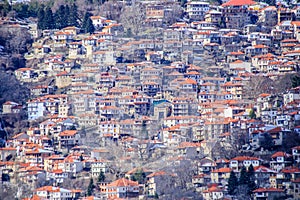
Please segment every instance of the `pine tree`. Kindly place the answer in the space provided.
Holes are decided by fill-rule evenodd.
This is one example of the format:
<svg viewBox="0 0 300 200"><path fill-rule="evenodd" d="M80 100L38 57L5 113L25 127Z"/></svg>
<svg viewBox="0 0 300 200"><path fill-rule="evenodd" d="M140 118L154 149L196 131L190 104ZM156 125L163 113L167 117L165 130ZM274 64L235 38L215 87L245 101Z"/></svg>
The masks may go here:
<svg viewBox="0 0 300 200"><path fill-rule="evenodd" d="M228 182L228 192L230 195L234 195L236 192L238 185L238 180L234 172L232 171L231 170L230 176Z"/></svg>
<svg viewBox="0 0 300 200"><path fill-rule="evenodd" d="M240 185L244 185L248 183L248 176L245 166L243 166L240 173L239 184Z"/></svg>
<svg viewBox="0 0 300 200"><path fill-rule="evenodd" d="M94 32L95 30L95 28L93 24L91 19L89 18L88 17L87 23L85 29L85 33L90 33L90 34Z"/></svg>
<svg viewBox="0 0 300 200"><path fill-rule="evenodd" d="M78 9L75 3L74 2L70 9L70 13L68 17L68 24L69 26L73 26L77 27L79 26L78 23Z"/></svg>
<svg viewBox="0 0 300 200"><path fill-rule="evenodd" d="M300 84L300 77L297 75L296 75L291 78L292 84L293 89L294 87L298 87Z"/></svg>
<svg viewBox="0 0 300 200"><path fill-rule="evenodd" d="M79 158L80 161L83 161L84 159L82 153Z"/></svg>
<svg viewBox="0 0 300 200"><path fill-rule="evenodd" d="M99 173L98 180L96 181L100 182L104 182L106 177L105 176L104 172L101 170L100 175Z"/></svg>
<svg viewBox="0 0 300 200"><path fill-rule="evenodd" d="M256 119L256 115L254 110L252 108L249 113L249 117L252 119Z"/></svg>
<svg viewBox="0 0 300 200"><path fill-rule="evenodd" d="M38 29L44 30L45 28L45 13L44 8L42 5L38 12L38 24L37 22Z"/></svg>
<svg viewBox="0 0 300 200"><path fill-rule="evenodd" d="M91 196L93 192L94 187L95 187L93 182L93 178L91 178L88 186L87 192L87 196Z"/></svg>
<svg viewBox="0 0 300 200"><path fill-rule="evenodd" d="M86 27L88 26L88 22L90 18L91 14L88 12L86 12L83 19L81 27L81 32L84 33L88 33L86 32L87 28Z"/></svg>
<svg viewBox="0 0 300 200"><path fill-rule="evenodd" d="M142 170L144 169L138 169L134 175L133 176L133 180L136 181L137 181L142 184L145 182L146 175L144 171Z"/></svg>
<svg viewBox="0 0 300 200"><path fill-rule="evenodd" d="M253 193L251 192L256 189L257 189L257 187L255 181L255 172L252 164L251 164L248 169L247 175L248 177L248 193L249 195Z"/></svg>
<svg viewBox="0 0 300 200"><path fill-rule="evenodd" d="M61 5L57 11L56 11L55 15L56 27L57 29L61 29L67 26L67 19L65 18L66 16L66 12L65 12L66 10L64 5Z"/></svg>
<svg viewBox="0 0 300 200"><path fill-rule="evenodd" d="M55 24L53 15L52 11L50 7L48 7L46 8L45 17L45 29L53 29Z"/></svg>
<svg viewBox="0 0 300 200"><path fill-rule="evenodd" d="M67 27L68 25L69 27L69 19L70 13L70 9L69 5L66 5L65 8L64 18L66 22L65 21Z"/></svg>

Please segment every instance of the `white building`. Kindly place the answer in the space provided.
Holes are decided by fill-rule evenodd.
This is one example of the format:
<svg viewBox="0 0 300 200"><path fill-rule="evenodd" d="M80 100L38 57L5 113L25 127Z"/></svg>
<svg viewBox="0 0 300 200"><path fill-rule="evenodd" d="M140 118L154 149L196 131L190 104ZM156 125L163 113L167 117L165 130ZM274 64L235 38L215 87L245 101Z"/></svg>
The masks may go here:
<svg viewBox="0 0 300 200"><path fill-rule="evenodd" d="M36 100L28 101L27 104L28 120L34 120L40 117L43 117L46 110L45 103L43 100L35 99Z"/></svg>
<svg viewBox="0 0 300 200"><path fill-rule="evenodd" d="M207 11L208 13L210 6L208 2L195 1L191 1L187 3L187 12L189 16L190 19L199 20L204 20L204 17Z"/></svg>

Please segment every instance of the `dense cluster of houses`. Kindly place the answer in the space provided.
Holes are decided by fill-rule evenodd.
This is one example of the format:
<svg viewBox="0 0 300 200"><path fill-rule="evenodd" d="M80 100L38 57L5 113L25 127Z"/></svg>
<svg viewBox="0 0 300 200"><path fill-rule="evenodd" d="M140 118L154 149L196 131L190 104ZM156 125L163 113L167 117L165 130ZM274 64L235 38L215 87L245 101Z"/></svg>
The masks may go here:
<svg viewBox="0 0 300 200"><path fill-rule="evenodd" d="M173 2L145 2L146 14L145 27L155 27L163 34L153 39L133 39L124 36L124 26L120 23L101 16L90 16L96 31L92 34L81 34L78 27L67 27L60 30L37 30L35 24L17 26L2 20L3 25L28 29L34 39L33 48L24 56L28 61L39 60L36 66L20 68L14 72L18 80L29 84L31 96L25 106L14 102L3 103L2 115L12 115L20 113L25 108L29 121L38 121L37 125L6 140L6 146L0 149L0 170L3 182L17 183L21 181L34 188L33 195L26 199L113 199L134 198L147 196L157 198L169 193L168 188L177 188L182 177L169 167L186 165L194 171L184 184L184 189L192 189L203 199L231 199L227 189L229 176L232 171L238 175L242 167L254 166L256 189L252 193L252 198L257 200L287 197L294 199L300 198L300 145L284 151L279 151L291 134L300 134L300 87L291 88L279 94L267 90L251 99L247 93L253 77L269 78L274 80L298 71L300 52L300 7L287 5L282 1L273 6L249 0L228 0L219 7L203 1L187 1L186 12L190 20L175 23L165 28L165 20L170 17ZM98 183L93 196L85 197L86 192L80 188L65 188L61 186L69 179L90 178L97 179L102 172L107 175L113 173L116 163L122 166L129 166L130 170L121 167L122 176L112 180ZM137 167L137 161L161 160L163 164L150 167ZM202 66L207 57L214 57L210 67ZM235 145L239 149L234 156L219 153L234 150ZM117 154L107 146L115 143L120 150ZM88 136L93 132L92 141L98 145L88 146ZM144 176L143 180L136 180L137 173ZM238 142L242 134L243 144ZM249 152L253 156L241 156Z"/></svg>

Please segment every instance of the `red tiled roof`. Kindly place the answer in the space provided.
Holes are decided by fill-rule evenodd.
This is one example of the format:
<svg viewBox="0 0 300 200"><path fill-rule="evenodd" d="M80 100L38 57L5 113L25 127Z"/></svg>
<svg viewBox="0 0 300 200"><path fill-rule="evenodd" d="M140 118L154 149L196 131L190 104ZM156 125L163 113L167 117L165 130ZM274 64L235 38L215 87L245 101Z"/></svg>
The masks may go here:
<svg viewBox="0 0 300 200"><path fill-rule="evenodd" d="M122 179L119 179L107 185L107 187L120 187L133 186L137 186L139 185L138 182L132 181L124 178L120 178Z"/></svg>
<svg viewBox="0 0 300 200"><path fill-rule="evenodd" d="M66 130L62 132L58 135L61 136L73 136L77 134L77 130Z"/></svg>
<svg viewBox="0 0 300 200"><path fill-rule="evenodd" d="M243 156L240 156L236 157L230 160L244 161L247 160L259 160L259 158L255 157Z"/></svg>
<svg viewBox="0 0 300 200"><path fill-rule="evenodd" d="M275 188L259 188L253 191L254 193L265 192L284 192L284 190Z"/></svg>
<svg viewBox="0 0 300 200"><path fill-rule="evenodd" d="M277 152L273 154L272 157L272 158L281 157L290 157L290 155L284 152Z"/></svg>
<svg viewBox="0 0 300 200"><path fill-rule="evenodd" d="M231 168L218 168L220 169L213 170L212 173L230 173L231 172Z"/></svg>
<svg viewBox="0 0 300 200"><path fill-rule="evenodd" d="M223 4L222 3L222 7L231 6L237 6L252 5L254 4L257 3L251 0L229 0L229 1Z"/></svg>

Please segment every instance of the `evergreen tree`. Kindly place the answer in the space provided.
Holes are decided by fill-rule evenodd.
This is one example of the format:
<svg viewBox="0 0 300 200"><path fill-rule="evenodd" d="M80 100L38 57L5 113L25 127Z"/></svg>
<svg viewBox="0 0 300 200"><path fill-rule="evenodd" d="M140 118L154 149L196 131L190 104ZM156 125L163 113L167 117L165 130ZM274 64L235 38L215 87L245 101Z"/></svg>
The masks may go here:
<svg viewBox="0 0 300 200"><path fill-rule="evenodd" d="M243 166L240 173L239 184L240 185L244 185L248 183L248 176L245 166Z"/></svg>
<svg viewBox="0 0 300 200"><path fill-rule="evenodd" d="M98 177L98 182L104 182L106 177L105 176L104 171L103 173L102 169Z"/></svg>
<svg viewBox="0 0 300 200"><path fill-rule="evenodd" d="M260 146L265 150L267 149L268 150L272 149L274 146L273 139L269 133L265 133L261 136L263 136L260 141Z"/></svg>
<svg viewBox="0 0 300 200"><path fill-rule="evenodd" d="M43 4L41 4L37 1L30 1L29 4L28 11L28 15L32 17L37 17L38 15L39 10L42 6L43 8Z"/></svg>
<svg viewBox="0 0 300 200"><path fill-rule="evenodd" d="M249 117L252 119L256 119L256 115L254 110L252 108L249 113Z"/></svg>
<svg viewBox="0 0 300 200"><path fill-rule="evenodd" d="M45 25L45 29L53 29L55 25L54 19L52 11L50 7L48 7L46 8L45 17L45 21L44 19Z"/></svg>
<svg viewBox="0 0 300 200"><path fill-rule="evenodd" d="M146 176L145 172L141 169L138 169L134 175L133 176L133 181L137 181L142 184L145 183Z"/></svg>
<svg viewBox="0 0 300 200"><path fill-rule="evenodd" d="M300 77L298 75L294 75L296 76L293 76L291 80L292 82L292 87L294 88L299 86L300 84Z"/></svg>
<svg viewBox="0 0 300 200"><path fill-rule="evenodd" d="M234 172L232 171L231 170L230 176L228 182L228 192L230 195L234 195L236 192L238 185L238 180Z"/></svg>
<svg viewBox="0 0 300 200"><path fill-rule="evenodd" d="M74 2L70 9L70 13L68 17L68 24L69 26L73 26L77 27L79 26L78 23L78 9L75 3Z"/></svg>
<svg viewBox="0 0 300 200"><path fill-rule="evenodd" d="M251 192L256 189L257 189L257 187L255 181L255 172L252 164L251 164L248 169L247 175L248 177L248 193L249 195L253 193Z"/></svg>
<svg viewBox="0 0 300 200"><path fill-rule="evenodd" d="M38 29L44 30L45 28L45 12L43 7L41 7L38 12L38 24L37 22Z"/></svg>
<svg viewBox="0 0 300 200"><path fill-rule="evenodd" d="M66 16L66 10L64 5L61 5L57 11L56 10L55 17L56 27L57 29L61 29L67 26L67 19L65 18Z"/></svg>
<svg viewBox="0 0 300 200"><path fill-rule="evenodd" d="M93 178L91 178L87 189L87 196L91 196L93 192L94 187L95 187L93 182Z"/></svg>
<svg viewBox="0 0 300 200"><path fill-rule="evenodd" d="M83 19L81 27L81 32L83 33L87 33L86 30L87 25L88 27L88 22L90 18L91 14L88 12L86 12Z"/></svg>
<svg viewBox="0 0 300 200"><path fill-rule="evenodd" d="M87 23L85 29L85 33L90 33L90 34L94 32L95 30L95 28L93 24L91 19L89 18L88 17Z"/></svg>
<svg viewBox="0 0 300 200"><path fill-rule="evenodd" d="M70 9L69 5L66 5L65 8L64 18L66 22L66 26L69 26L69 19L70 13Z"/></svg>
<svg viewBox="0 0 300 200"><path fill-rule="evenodd" d="M28 8L29 10L29 5L25 4L17 4L14 8L14 10L18 13L18 17L24 19L24 18L28 18L30 16L29 13Z"/></svg>
<svg viewBox="0 0 300 200"><path fill-rule="evenodd" d="M84 159L82 155L82 153L79 158L80 161L83 161Z"/></svg>

